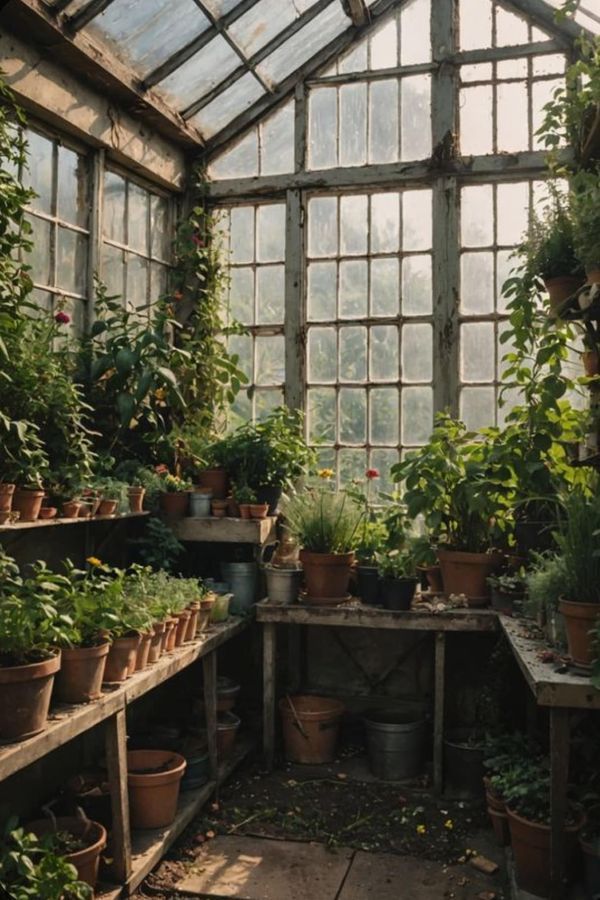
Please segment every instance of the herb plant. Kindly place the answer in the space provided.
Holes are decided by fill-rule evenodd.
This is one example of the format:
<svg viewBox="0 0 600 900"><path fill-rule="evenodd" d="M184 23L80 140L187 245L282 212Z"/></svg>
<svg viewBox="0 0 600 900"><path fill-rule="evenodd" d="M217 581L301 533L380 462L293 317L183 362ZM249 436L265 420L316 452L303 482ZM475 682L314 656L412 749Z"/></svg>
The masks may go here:
<svg viewBox="0 0 600 900"><path fill-rule="evenodd" d="M86 883L78 880L77 871L74 866L67 862L55 846L53 834L39 838L17 826L16 820L10 819L7 824L3 834L0 838L0 893L11 900L92 900L94 893L92 888Z"/></svg>
<svg viewBox="0 0 600 900"><path fill-rule="evenodd" d="M354 550L359 539L360 528L364 513L360 506L344 491L336 492L326 487L314 487L286 498L281 508L288 528L303 549L316 553L346 553Z"/></svg>

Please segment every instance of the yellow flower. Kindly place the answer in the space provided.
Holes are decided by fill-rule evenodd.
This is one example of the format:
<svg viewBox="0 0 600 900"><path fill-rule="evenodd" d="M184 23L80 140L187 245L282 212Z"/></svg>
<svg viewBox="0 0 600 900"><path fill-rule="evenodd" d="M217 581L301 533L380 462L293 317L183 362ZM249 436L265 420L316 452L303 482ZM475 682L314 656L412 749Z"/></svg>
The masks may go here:
<svg viewBox="0 0 600 900"><path fill-rule="evenodd" d="M320 479L327 480L333 478L334 472L332 469L325 468L318 470L317 474Z"/></svg>
<svg viewBox="0 0 600 900"><path fill-rule="evenodd" d="M448 830L452 830L454 826L453 823L452 819L447 819L444 823L444 827Z"/></svg>
<svg viewBox="0 0 600 900"><path fill-rule="evenodd" d="M86 559L88 564L94 567L98 567L102 565L102 561L96 557L92 556L91 556Z"/></svg>
<svg viewBox="0 0 600 900"><path fill-rule="evenodd" d="M166 396L166 390L163 388L159 388L154 391L154 396L157 400L161 401L165 400Z"/></svg>
<svg viewBox="0 0 600 900"><path fill-rule="evenodd" d="M426 827L424 824L420 824L416 826L416 832L421 835L424 835L426 832Z"/></svg>

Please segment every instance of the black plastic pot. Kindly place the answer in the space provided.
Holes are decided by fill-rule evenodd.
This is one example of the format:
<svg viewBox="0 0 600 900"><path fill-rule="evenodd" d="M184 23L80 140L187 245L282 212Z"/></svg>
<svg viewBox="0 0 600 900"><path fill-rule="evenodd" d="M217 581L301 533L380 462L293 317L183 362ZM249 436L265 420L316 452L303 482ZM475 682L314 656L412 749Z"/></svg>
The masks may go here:
<svg viewBox="0 0 600 900"><path fill-rule="evenodd" d="M388 578L381 579L381 595L384 607L390 610L409 610L415 593L418 580L416 577L408 578Z"/></svg>
<svg viewBox="0 0 600 900"><path fill-rule="evenodd" d="M485 772L483 764L484 750L482 745L470 742L469 738L471 733L470 729L456 729L448 733L448 737L444 742L445 793L452 797L476 799L484 801L484 784L483 779Z"/></svg>
<svg viewBox="0 0 600 900"><path fill-rule="evenodd" d="M580 844L584 861L584 867L586 894L588 900L600 900L600 847L598 841L587 841L580 838Z"/></svg>
<svg viewBox="0 0 600 900"><path fill-rule="evenodd" d="M282 495L282 486L259 486L256 490L257 504L268 504L268 515L275 515Z"/></svg>
<svg viewBox="0 0 600 900"><path fill-rule="evenodd" d="M357 573L358 591L361 599L365 604L376 605L380 602L380 584L378 568L370 566L358 566L356 571Z"/></svg>

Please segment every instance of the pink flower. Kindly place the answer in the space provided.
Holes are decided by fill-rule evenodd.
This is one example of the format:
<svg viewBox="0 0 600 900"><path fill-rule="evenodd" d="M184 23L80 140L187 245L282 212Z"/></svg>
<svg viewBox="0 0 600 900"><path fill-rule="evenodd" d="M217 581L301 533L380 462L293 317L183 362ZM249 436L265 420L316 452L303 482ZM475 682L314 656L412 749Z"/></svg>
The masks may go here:
<svg viewBox="0 0 600 900"><path fill-rule="evenodd" d="M380 477L380 471L374 468L370 468L365 471L366 478L370 480L375 479Z"/></svg>
<svg viewBox="0 0 600 900"><path fill-rule="evenodd" d="M61 325L64 324L69 324L72 318L65 312L61 310L56 313L54 317L56 323Z"/></svg>

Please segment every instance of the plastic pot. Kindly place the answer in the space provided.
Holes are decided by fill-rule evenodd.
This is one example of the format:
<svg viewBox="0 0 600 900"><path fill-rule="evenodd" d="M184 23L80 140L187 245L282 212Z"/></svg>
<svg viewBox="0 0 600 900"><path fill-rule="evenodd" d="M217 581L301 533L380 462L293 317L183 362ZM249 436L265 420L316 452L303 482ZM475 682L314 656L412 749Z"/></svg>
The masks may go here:
<svg viewBox="0 0 600 900"><path fill-rule="evenodd" d="M19 512L19 522L32 522L38 519L40 510L45 494L43 490L29 490L17 488L14 493L12 499L12 511Z"/></svg>
<svg viewBox="0 0 600 900"><path fill-rule="evenodd" d="M291 704L287 697L280 700L279 707L282 719L285 754L287 761L306 764L319 764L332 762L334 758L340 723L344 710L344 704L339 700L321 696L297 695L290 698Z"/></svg>
<svg viewBox="0 0 600 900"><path fill-rule="evenodd" d="M64 859L76 868L79 881L85 882L95 888L98 878L100 855L107 845L107 833L103 825L97 822L75 817L59 817L53 820L39 820L28 823L25 827L27 831L41 837L58 831L67 832L86 844L84 849L64 855Z"/></svg>
<svg viewBox="0 0 600 900"><path fill-rule="evenodd" d="M212 492L196 491L192 491L190 495L190 504L189 515L192 517L196 517L201 518L210 517L211 513L211 502L213 498Z"/></svg>
<svg viewBox="0 0 600 900"><path fill-rule="evenodd" d="M395 578L390 578L384 577L381 581L381 595L384 607L387 609L397 611L406 611L410 609L415 593L418 581L417 577Z"/></svg>
<svg viewBox="0 0 600 900"><path fill-rule="evenodd" d="M561 600L559 604L559 610L564 617L569 653L575 664L583 668L589 668L592 664L595 655L593 645L592 631L596 620L600 614L600 605L591 603L581 603L565 600Z"/></svg>
<svg viewBox="0 0 600 900"><path fill-rule="evenodd" d="M359 565L356 570L356 574L359 594L363 603L370 605L377 605L380 601L380 582L378 569L374 566L367 566Z"/></svg>
<svg viewBox="0 0 600 900"><path fill-rule="evenodd" d="M438 558L441 568L444 590L447 595L454 594L465 594L471 607L488 606L490 598L490 588L486 579L501 567L504 557L499 553L469 553L461 551L438 549Z"/></svg>
<svg viewBox="0 0 600 900"><path fill-rule="evenodd" d="M49 659L25 665L8 667L0 667L0 739L7 741L16 741L23 740L43 731L46 726L55 675L59 671L61 663L61 654L58 652Z"/></svg>
<svg viewBox="0 0 600 900"><path fill-rule="evenodd" d="M228 711L219 714L217 720L217 753L220 760L228 759L232 754L241 721L234 713Z"/></svg>
<svg viewBox="0 0 600 900"><path fill-rule="evenodd" d="M162 513L167 519L174 520L182 518L187 515L189 500L189 492L185 491L177 492L164 492L159 495L160 508Z"/></svg>
<svg viewBox="0 0 600 900"><path fill-rule="evenodd" d="M264 566L267 588L267 593L269 602L275 605L289 605L293 603L297 600L300 589L302 577L302 569L289 569L277 568L268 564Z"/></svg>
<svg viewBox="0 0 600 900"><path fill-rule="evenodd" d="M354 552L341 554L331 553L316 553L301 549L299 556L303 569L306 588L306 602L315 604L338 603L347 596L352 566L354 561Z"/></svg>
<svg viewBox="0 0 600 900"><path fill-rule="evenodd" d="M256 562L232 562L221 564L223 578L228 582L232 596L230 611L232 615L245 615L255 603L258 570Z"/></svg>
<svg viewBox="0 0 600 900"><path fill-rule="evenodd" d="M61 702L77 704L90 702L100 698L106 662L110 649L110 642L107 640L100 644L92 647L68 648L62 650L61 666L56 676L55 683L55 698Z"/></svg>
<svg viewBox="0 0 600 900"><path fill-rule="evenodd" d="M175 820L181 780L186 768L186 759L176 752L157 750L135 750L127 753L128 785L131 824L132 828L149 829L164 827L170 825Z"/></svg>
<svg viewBox="0 0 600 900"><path fill-rule="evenodd" d="M549 897L551 888L550 826L534 822L524 818L507 807L507 812L517 885L523 890L541 897ZM583 823L583 818L575 824L566 826L564 832L563 850L567 866L572 859L576 846L576 836Z"/></svg>
<svg viewBox="0 0 600 900"><path fill-rule="evenodd" d="M142 638L139 634L121 636L115 639L111 645L106 661L106 665L104 673L104 683L119 683L124 682L135 669L137 658L137 651Z"/></svg>
<svg viewBox="0 0 600 900"><path fill-rule="evenodd" d="M421 716L392 710L384 710L372 713L364 718L367 731L367 744L371 771L378 778L388 781L395 781L414 777L422 770L426 722Z"/></svg>
<svg viewBox="0 0 600 900"><path fill-rule="evenodd" d="M141 671L149 665L149 655L154 632L148 632L140 634L140 642L137 649L135 662L134 671ZM130 674L134 674L131 671Z"/></svg>
<svg viewBox="0 0 600 900"><path fill-rule="evenodd" d="M208 753L204 748L199 750L190 752L184 751L187 764L186 770L181 783L181 791L193 790L198 788L205 784L210 778L210 761Z"/></svg>

